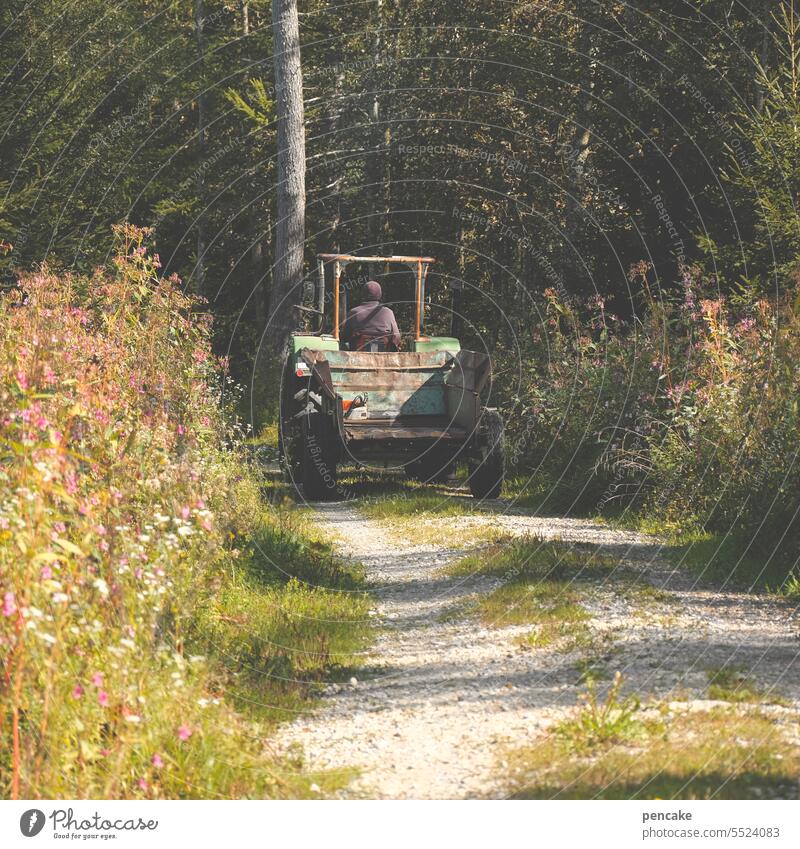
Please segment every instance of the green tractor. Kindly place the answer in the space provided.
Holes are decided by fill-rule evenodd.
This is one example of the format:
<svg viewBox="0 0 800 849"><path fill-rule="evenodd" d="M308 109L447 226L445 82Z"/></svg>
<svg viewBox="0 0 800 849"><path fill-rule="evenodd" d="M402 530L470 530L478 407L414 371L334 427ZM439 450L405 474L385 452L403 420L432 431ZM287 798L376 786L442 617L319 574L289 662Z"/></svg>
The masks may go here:
<svg viewBox="0 0 800 849"><path fill-rule="evenodd" d="M480 395L491 375L491 363L488 354L462 350L458 338L423 335L426 277L434 258L402 256L385 257L321 254L317 257L317 279L309 293L314 305L298 307L313 317L317 332L293 334L281 377L279 436L280 463L285 476L311 500L341 499L336 470L345 465L403 469L410 478L425 482L443 482L452 475L457 463L467 463L472 496L481 500L499 497L504 479L503 422L497 410L482 406ZM349 350L340 340L340 331L347 308L347 287L342 287L342 273L349 264L406 264L414 274L414 329L405 351ZM332 289L326 297L326 266L332 267ZM332 320L326 333L326 302L332 300Z"/></svg>

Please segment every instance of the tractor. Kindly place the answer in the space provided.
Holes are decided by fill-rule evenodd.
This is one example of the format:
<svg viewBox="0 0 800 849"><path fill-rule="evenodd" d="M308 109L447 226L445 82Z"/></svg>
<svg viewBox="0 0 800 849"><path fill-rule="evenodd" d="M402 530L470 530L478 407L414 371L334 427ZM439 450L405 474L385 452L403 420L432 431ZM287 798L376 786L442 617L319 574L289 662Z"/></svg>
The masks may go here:
<svg viewBox="0 0 800 849"><path fill-rule="evenodd" d="M497 410L482 405L481 394L492 374L489 354L463 350L456 337L424 335L426 278L434 258L422 256L361 256L346 254L318 254L316 279L305 286L304 301L313 305L297 305L310 318L315 330L292 334L281 377L279 427L279 456L284 476L314 502L341 498L336 471L346 465L403 469L409 478L428 483L441 483L451 478L458 463L467 464L469 490L477 500L498 498L504 479L503 422ZM344 270L354 264L405 265L412 271L414 283L414 329L401 346L409 350L350 350L339 336L347 309L348 286L341 285ZM332 286L326 288L326 277L332 278Z"/></svg>

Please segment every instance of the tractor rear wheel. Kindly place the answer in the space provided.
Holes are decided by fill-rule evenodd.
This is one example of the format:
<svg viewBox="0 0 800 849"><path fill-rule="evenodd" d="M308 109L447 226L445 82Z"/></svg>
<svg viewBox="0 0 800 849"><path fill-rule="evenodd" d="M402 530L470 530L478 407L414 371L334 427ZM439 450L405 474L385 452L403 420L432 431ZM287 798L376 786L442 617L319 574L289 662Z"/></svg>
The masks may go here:
<svg viewBox="0 0 800 849"><path fill-rule="evenodd" d="M303 452L301 466L301 473L304 495L308 500L317 501L331 500L336 497L337 490L336 473L336 457L325 416L320 413L310 413L302 418Z"/></svg>
<svg viewBox="0 0 800 849"><path fill-rule="evenodd" d="M503 420L496 410L485 410L481 418L480 454L469 461L469 486L473 497L481 500L499 498L503 483L505 468Z"/></svg>

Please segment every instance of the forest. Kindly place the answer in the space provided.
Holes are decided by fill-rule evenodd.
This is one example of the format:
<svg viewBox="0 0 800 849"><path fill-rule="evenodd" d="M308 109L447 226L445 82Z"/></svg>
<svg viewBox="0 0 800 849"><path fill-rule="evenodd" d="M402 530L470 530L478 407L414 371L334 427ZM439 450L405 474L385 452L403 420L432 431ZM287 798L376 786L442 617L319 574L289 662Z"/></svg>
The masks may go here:
<svg viewBox="0 0 800 849"><path fill-rule="evenodd" d="M279 380L288 334L311 325L297 309L316 276L316 253L434 256L427 284L427 329L491 356L493 371L486 401L505 419L506 497L537 514L602 519L628 531L661 533L679 558L728 586L796 600L800 591L800 6L796 0L532 0L273 0L129 0L121 5L91 0L5 0L0 11L0 661L0 784L11 797L302 796L338 793L347 777L306 771L298 761L263 759L253 733L309 708L322 682L348 678L369 639L369 584L315 528L315 520L258 460L274 456ZM413 320L409 278L372 266L405 332ZM297 12L300 64L287 83L280 15ZM180 722L164 711L171 681L180 681ZM373 517L405 512L389 482L388 507L371 506ZM285 144L291 119L304 148ZM286 116L291 85L301 111ZM419 510L440 510L420 495ZM304 172L301 189L285 175ZM209 768L209 748L224 754ZM63 758L50 752L66 738ZM299 631L294 616L314 623Z"/></svg>

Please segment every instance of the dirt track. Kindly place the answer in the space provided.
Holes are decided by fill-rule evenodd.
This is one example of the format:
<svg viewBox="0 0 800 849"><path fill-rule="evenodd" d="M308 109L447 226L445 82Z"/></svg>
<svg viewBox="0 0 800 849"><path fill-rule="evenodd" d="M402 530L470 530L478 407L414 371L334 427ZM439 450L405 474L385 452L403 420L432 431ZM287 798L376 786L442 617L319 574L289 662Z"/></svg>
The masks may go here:
<svg viewBox="0 0 800 849"><path fill-rule="evenodd" d="M521 650L513 641L531 627L484 628L472 619L447 615L459 602L497 586L497 580L483 577L459 578L441 576L441 566L464 552L446 548L446 541L458 538L459 530L493 522L507 532L595 544L640 575L641 582L669 591L669 597L642 605L635 595L620 593L614 581L597 581L583 600L593 619L588 623L597 636L607 635L608 650L598 658L610 672L621 670L628 689L644 698L705 700L708 669L729 665L742 669L762 687L800 706L800 645L797 620L790 606L766 596L711 591L697 587L693 578L665 564L657 540L580 520L501 514L423 520L441 525L442 546L403 543L348 504L319 505L320 521L344 544L349 555L364 564L379 604L377 612L383 630L357 683L330 687L319 710L284 729L281 744L301 743L312 768L360 767L362 773L345 795L385 798L453 799L504 795L499 760L504 744L523 745L542 735L547 726L573 708L583 687L577 665L582 654L551 649Z"/></svg>

